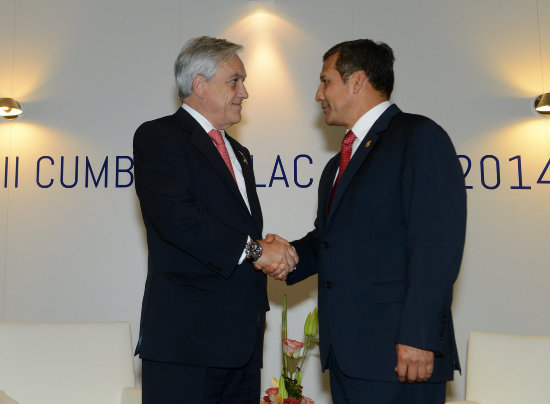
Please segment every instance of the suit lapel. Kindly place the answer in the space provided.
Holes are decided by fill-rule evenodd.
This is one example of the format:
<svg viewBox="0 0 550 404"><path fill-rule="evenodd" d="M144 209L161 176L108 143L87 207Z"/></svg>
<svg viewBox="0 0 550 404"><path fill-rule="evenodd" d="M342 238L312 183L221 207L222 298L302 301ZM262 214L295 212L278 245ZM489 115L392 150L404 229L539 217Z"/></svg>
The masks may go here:
<svg viewBox="0 0 550 404"><path fill-rule="evenodd" d="M228 187L242 203L246 210L246 205L235 181L219 152L208 135L196 120L189 115L182 107L175 113L183 129L190 133L190 139L200 152L208 159L223 181Z"/></svg>
<svg viewBox="0 0 550 404"><path fill-rule="evenodd" d="M341 178L333 200L327 221L331 218L350 183L358 170L362 165L375 146L383 132L387 129L391 121L396 114L400 112L399 108L393 103L375 122L361 143L348 164ZM331 190L329 190L329 199L330 195Z"/></svg>
<svg viewBox="0 0 550 404"><path fill-rule="evenodd" d="M326 170L326 174L322 181L320 181L319 188L319 211L323 215L321 216L324 224L328 218L328 207L332 190L333 184L339 164L340 154L339 152L338 154L331 158L327 164Z"/></svg>
<svg viewBox="0 0 550 404"><path fill-rule="evenodd" d="M248 153L239 143L229 136L226 136L232 147L239 162L246 186L247 195L252 217L261 233L263 222L261 208L259 200L257 195L255 179L251 163L252 165L251 159L247 157Z"/></svg>

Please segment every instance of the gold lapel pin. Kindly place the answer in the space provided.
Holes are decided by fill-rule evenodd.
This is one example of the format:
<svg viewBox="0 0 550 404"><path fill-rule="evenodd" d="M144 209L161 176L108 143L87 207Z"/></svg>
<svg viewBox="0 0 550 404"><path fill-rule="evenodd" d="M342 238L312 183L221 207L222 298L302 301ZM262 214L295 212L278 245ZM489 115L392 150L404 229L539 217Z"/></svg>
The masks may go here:
<svg viewBox="0 0 550 404"><path fill-rule="evenodd" d="M244 163L248 166L248 162L246 158L242 152L240 150L239 152L241 155Z"/></svg>
<svg viewBox="0 0 550 404"><path fill-rule="evenodd" d="M367 148L371 146L372 142L372 140L368 140L365 145L365 148Z"/></svg>

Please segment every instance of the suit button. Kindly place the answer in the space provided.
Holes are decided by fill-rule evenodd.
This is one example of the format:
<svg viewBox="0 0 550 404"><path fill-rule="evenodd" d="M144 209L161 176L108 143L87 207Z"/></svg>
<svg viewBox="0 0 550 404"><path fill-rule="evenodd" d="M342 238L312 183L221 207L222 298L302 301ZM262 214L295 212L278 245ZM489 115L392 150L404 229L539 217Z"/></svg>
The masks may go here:
<svg viewBox="0 0 550 404"><path fill-rule="evenodd" d="M332 282L328 281L326 283L325 281L325 286L327 289L331 289L332 287Z"/></svg>
<svg viewBox="0 0 550 404"><path fill-rule="evenodd" d="M326 241L324 241L322 245L324 249L328 249L330 247L330 243Z"/></svg>

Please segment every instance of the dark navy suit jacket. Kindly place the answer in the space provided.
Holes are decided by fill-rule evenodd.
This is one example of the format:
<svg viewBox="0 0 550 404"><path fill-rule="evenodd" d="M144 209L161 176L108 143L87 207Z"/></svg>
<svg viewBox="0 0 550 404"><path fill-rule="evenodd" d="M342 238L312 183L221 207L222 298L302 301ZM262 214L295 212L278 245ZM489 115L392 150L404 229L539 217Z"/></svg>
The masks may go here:
<svg viewBox="0 0 550 404"><path fill-rule="evenodd" d="M459 368L451 314L453 286L460 268L465 235L466 211L466 196L462 169L451 141L443 129L426 117L401 112L397 106L392 105L377 120L353 156L341 179L329 213L328 204L339 160L339 153L327 163L320 180L318 195L318 211L314 230L293 244L300 256L300 264L287 281L290 285L318 272L318 287L321 360L325 369L331 346L341 370L350 377L382 381L397 381L395 344L399 343L435 352L435 367L431 381L452 380L454 370Z"/></svg>
<svg viewBox="0 0 550 404"><path fill-rule="evenodd" d="M148 360L215 367L241 367L251 358L258 332L263 333L265 313L268 308L266 289L266 276L248 263L237 265L249 235L256 240L262 237L262 218L249 151L228 135L229 140L242 168L251 210L250 214L231 174L207 133L185 110L179 109L175 114L145 123L138 128L134 137L135 183L146 230L149 251L148 271L143 300L140 335L136 353Z"/></svg>

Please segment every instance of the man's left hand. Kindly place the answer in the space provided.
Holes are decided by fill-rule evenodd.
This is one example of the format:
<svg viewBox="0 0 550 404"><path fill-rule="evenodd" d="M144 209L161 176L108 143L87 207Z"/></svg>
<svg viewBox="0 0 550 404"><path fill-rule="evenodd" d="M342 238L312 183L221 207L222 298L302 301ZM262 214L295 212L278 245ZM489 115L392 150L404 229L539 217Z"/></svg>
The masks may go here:
<svg viewBox="0 0 550 404"><path fill-rule="evenodd" d="M434 352L396 343L397 359L397 364L395 368L400 382L406 382L411 383L428 381L427 380L432 376L434 364Z"/></svg>

